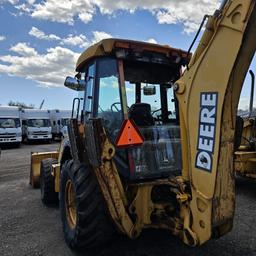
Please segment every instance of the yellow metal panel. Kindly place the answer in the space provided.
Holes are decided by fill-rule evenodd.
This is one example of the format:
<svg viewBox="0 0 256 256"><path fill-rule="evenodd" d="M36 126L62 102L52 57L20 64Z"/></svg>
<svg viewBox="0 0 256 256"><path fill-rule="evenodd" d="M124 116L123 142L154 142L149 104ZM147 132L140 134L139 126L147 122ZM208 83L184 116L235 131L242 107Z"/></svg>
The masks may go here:
<svg viewBox="0 0 256 256"><path fill-rule="evenodd" d="M119 43L120 48L123 48L121 47L122 45L131 44L136 45L140 47L145 47L153 52L155 52L153 51L167 53L171 54L172 52L179 56L183 57L183 58L187 56L186 52L179 49L171 48L170 46L164 45L153 44L145 42L133 41L134 40L119 39L112 38L108 39L105 39L91 46L82 53L78 59L78 60L76 64L76 69L78 72L82 64L84 64L88 62L93 58L112 55L111 54L116 44Z"/></svg>
<svg viewBox="0 0 256 256"><path fill-rule="evenodd" d="M52 167L53 167L53 171L52 175L54 176L55 184L55 192L59 192L60 190L60 164L53 164Z"/></svg>
<svg viewBox="0 0 256 256"><path fill-rule="evenodd" d="M31 162L30 179L30 183L34 188L39 187L40 170L41 166L41 161L44 159L51 158L58 159L58 155L59 155L58 151L54 151L52 152L45 152L31 153Z"/></svg>

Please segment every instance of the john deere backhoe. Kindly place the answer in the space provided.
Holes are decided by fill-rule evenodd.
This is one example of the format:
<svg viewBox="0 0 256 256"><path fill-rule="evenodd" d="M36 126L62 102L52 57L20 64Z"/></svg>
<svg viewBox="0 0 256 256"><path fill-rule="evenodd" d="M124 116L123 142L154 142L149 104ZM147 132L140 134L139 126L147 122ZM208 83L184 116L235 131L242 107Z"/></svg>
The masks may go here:
<svg viewBox="0 0 256 256"><path fill-rule="evenodd" d="M234 136L236 128L236 112L242 85L255 51L256 19L255 0L226 0L212 16L206 16L207 22L205 31L197 48L192 57L188 52L160 45L119 39L106 39L90 47L79 57L76 67L77 75L73 78L66 78L65 86L79 91L79 98L75 99L73 113L69 128L69 140L63 140L59 151L32 154L30 182L35 187L40 184L42 201L47 204L59 201L65 239L71 248L87 248L103 245L117 233L126 235L131 238L137 238L144 228L160 228L169 230L173 234L179 236L182 241L191 246L201 245L210 239L220 237L232 229L235 205L234 178L234 145L241 135ZM186 71L181 76L181 66L187 66Z"/></svg>

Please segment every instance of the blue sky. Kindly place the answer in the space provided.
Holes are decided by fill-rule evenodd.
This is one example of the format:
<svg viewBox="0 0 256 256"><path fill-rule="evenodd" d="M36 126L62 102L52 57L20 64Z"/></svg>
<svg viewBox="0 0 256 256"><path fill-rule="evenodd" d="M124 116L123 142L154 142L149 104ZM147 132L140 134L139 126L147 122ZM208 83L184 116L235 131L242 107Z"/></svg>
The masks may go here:
<svg viewBox="0 0 256 256"><path fill-rule="evenodd" d="M211 13L219 4L220 0L144 0L140 1L108 0L75 0L71 1L63 0L58 1L50 0L41 1L29 0L25 1L13 0L0 0L0 104L6 104L11 100L32 104L38 107L43 99L45 99L44 108L52 108L69 109L76 93L63 87L63 81L67 75L74 75L75 62L80 53L90 45L98 40L108 37L126 38L167 44L177 48L188 49L197 28L204 14ZM243 106L246 106L248 99L248 89L245 89L242 95Z"/></svg>

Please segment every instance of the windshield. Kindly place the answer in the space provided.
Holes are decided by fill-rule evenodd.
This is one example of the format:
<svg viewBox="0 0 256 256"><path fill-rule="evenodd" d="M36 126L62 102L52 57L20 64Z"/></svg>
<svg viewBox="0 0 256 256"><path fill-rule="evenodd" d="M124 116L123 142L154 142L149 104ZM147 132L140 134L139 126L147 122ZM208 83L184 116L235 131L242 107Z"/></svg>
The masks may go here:
<svg viewBox="0 0 256 256"><path fill-rule="evenodd" d="M27 125L30 127L49 127L50 125L50 120L48 119L30 119L27 121Z"/></svg>
<svg viewBox="0 0 256 256"><path fill-rule="evenodd" d="M16 118L0 118L0 128L16 128L20 127L20 119Z"/></svg>
<svg viewBox="0 0 256 256"><path fill-rule="evenodd" d="M62 119L61 122L62 126L68 126L68 125L70 121L70 119L68 118L64 118L66 119Z"/></svg>

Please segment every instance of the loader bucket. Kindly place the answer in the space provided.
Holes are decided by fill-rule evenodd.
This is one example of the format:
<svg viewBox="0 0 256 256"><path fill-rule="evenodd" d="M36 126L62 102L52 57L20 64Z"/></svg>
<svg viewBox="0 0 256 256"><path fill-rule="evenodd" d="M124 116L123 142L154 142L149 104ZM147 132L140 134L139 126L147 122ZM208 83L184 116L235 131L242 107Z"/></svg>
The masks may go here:
<svg viewBox="0 0 256 256"><path fill-rule="evenodd" d="M58 159L59 152L57 151L53 151L51 152L40 152L35 153L31 152L31 158L30 177L30 185L34 188L38 188L40 184L40 173L41 161L45 159L50 158Z"/></svg>

